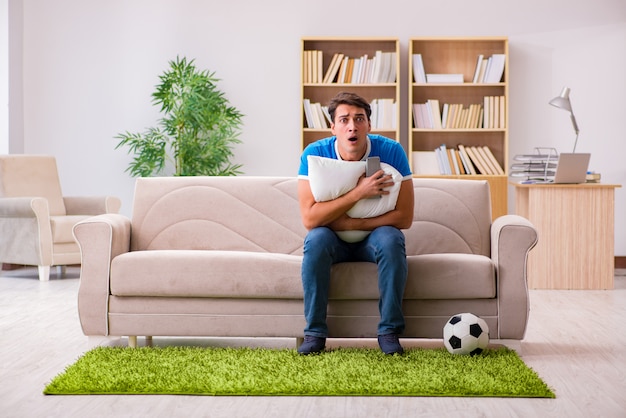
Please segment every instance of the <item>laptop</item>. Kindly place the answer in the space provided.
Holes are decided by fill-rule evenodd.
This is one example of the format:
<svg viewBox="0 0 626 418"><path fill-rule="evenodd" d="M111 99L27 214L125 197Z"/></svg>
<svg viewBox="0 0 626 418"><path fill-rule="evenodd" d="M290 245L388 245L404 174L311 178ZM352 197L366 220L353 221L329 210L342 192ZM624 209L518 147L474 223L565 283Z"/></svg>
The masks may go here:
<svg viewBox="0 0 626 418"><path fill-rule="evenodd" d="M590 159L590 153L563 153L559 155L558 163L556 166L556 171L550 170L546 171L555 177L551 178L545 178L540 179L534 178L530 178L527 180L521 181L522 184L574 184L585 183ZM538 173L537 169L534 173ZM524 174L528 175L528 171Z"/></svg>
<svg viewBox="0 0 626 418"><path fill-rule="evenodd" d="M568 184L585 183L590 159L590 153L560 153L554 179L551 183L560 184Z"/></svg>

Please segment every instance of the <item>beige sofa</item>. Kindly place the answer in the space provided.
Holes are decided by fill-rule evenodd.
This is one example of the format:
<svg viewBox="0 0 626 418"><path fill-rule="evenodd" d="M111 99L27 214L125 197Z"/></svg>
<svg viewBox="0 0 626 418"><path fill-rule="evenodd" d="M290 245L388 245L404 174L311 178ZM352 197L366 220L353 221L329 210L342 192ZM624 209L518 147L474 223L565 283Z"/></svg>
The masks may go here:
<svg viewBox="0 0 626 418"><path fill-rule="evenodd" d="M174 177L170 178L140 178L136 183L132 220L120 214L99 215L79 223L73 230L82 253L78 309L83 332L90 336L129 336L130 346L136 345L138 336L302 337L304 325L300 270L303 239L307 231L301 225L295 178L259 177ZM455 313L471 312L483 318L489 325L491 338L520 340L524 337L529 310L526 276L527 255L537 241L537 232L530 222L516 215L507 215L491 221L489 185L486 181L441 179L414 179L415 211L412 228L405 230L409 273L403 304L406 320L405 338L442 338L442 329L447 319ZM336 264L333 268L328 313L329 337L375 337L378 320L378 297L376 264L360 262Z"/></svg>

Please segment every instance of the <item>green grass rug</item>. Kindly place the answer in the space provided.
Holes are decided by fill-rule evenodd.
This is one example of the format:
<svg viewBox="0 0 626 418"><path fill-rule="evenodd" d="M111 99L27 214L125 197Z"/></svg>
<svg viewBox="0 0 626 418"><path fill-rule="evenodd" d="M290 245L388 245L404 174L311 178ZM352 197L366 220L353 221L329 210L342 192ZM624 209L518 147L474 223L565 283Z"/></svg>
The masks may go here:
<svg viewBox="0 0 626 418"><path fill-rule="evenodd" d="M444 348L436 349L410 348L401 356L388 356L374 348L338 348L319 355L302 356L292 349L174 347L147 348L99 347L88 352L51 381L44 390L44 394L179 394L183 395L310 396L456 396L479 397L530 397L555 398L554 394L532 369L528 368L515 352L507 348L488 349L478 356L462 356L449 354Z"/></svg>

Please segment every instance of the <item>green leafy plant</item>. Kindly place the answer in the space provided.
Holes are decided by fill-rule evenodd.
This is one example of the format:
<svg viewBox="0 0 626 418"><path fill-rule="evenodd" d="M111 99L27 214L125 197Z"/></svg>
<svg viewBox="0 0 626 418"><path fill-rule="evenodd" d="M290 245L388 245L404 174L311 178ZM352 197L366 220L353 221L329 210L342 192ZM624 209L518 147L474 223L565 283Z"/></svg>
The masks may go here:
<svg viewBox="0 0 626 418"><path fill-rule="evenodd" d="M243 114L231 105L216 85L215 73L197 70L193 60L177 57L175 61L169 61L170 68L160 76L160 82L152 95L154 104L160 106L163 116L159 121L159 127L148 128L144 133L134 133L126 132L115 137L120 140L115 149L126 147L135 157L126 170L134 177L145 177L163 174L168 161L174 166L174 176L191 176L195 175L224 176L240 174L241 165L233 164L229 161L233 155L232 148L235 144L240 143L239 137Z"/></svg>

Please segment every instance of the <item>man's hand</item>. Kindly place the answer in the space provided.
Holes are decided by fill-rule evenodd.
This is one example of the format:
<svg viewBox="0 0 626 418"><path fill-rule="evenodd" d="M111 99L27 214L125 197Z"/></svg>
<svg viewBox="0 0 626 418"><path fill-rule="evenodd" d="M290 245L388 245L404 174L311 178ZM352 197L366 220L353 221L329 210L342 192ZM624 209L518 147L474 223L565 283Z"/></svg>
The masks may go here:
<svg viewBox="0 0 626 418"><path fill-rule="evenodd" d="M413 192L413 183L411 179L402 182L395 209L380 216L373 218L358 219L349 217L346 212L352 208L360 199L387 194L390 193L384 189L393 186L392 176L384 174L382 169L374 175L369 177L362 176L359 180L356 187L349 192L333 200L325 202L316 202L311 191L308 180L298 180L298 194L303 224L308 229L326 225L334 230L372 230L377 227L385 225L394 226L401 229L410 227L412 221L414 201Z"/></svg>
<svg viewBox="0 0 626 418"><path fill-rule="evenodd" d="M383 170L381 169L369 177L361 176L357 184L356 189L360 188L361 198L367 198L378 197L389 194L386 188L392 187L394 183L390 174L385 174Z"/></svg>

